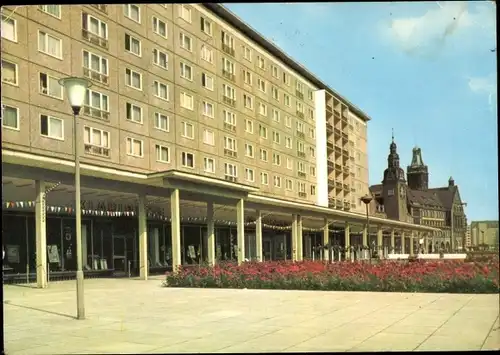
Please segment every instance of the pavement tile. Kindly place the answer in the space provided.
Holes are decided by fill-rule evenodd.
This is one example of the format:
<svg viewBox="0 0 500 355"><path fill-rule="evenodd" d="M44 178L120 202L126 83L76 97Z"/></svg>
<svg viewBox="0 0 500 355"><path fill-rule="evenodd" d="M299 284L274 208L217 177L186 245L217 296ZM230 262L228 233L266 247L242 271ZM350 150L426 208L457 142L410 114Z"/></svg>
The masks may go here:
<svg viewBox="0 0 500 355"><path fill-rule="evenodd" d="M472 340L465 337L459 337L450 335L446 336L432 335L416 348L417 351L461 351L480 350L482 346L483 340Z"/></svg>
<svg viewBox="0 0 500 355"><path fill-rule="evenodd" d="M411 351L418 347L428 336L424 334L408 333L410 334L398 334L381 332L350 349L350 351L361 351L359 352L368 351Z"/></svg>

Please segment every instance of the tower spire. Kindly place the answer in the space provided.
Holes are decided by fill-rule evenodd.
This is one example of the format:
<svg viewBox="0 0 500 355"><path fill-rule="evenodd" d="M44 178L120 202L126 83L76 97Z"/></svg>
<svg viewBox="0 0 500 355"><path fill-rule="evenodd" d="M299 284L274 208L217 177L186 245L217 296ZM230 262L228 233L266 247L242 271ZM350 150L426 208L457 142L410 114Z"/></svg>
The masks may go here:
<svg viewBox="0 0 500 355"><path fill-rule="evenodd" d="M394 143L394 130L392 127L392 143Z"/></svg>

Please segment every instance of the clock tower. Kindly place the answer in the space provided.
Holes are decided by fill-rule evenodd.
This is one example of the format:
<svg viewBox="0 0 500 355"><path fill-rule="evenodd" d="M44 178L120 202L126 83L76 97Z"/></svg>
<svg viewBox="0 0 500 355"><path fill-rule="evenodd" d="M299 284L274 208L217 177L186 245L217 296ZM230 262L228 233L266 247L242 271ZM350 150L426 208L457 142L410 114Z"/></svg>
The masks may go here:
<svg viewBox="0 0 500 355"><path fill-rule="evenodd" d="M394 140L394 134L392 134L392 141L390 145L390 151L388 157L388 166L384 173L384 177L382 182L383 188L383 192L384 208L388 218L396 220L405 221L407 217L407 184L404 175L404 171L400 166L400 160L397 151L397 146Z"/></svg>

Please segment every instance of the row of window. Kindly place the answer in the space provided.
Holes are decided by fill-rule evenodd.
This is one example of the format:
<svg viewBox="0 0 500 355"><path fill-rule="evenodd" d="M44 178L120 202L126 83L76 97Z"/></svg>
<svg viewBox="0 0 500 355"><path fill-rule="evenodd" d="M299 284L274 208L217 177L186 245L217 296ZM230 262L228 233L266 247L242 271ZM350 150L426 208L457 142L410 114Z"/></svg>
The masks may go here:
<svg viewBox="0 0 500 355"><path fill-rule="evenodd" d="M110 133L106 131L86 127L85 130L85 143L95 147L90 149L97 150L99 155L108 156L110 145ZM64 138L64 120L48 115L40 114L40 134L46 137L63 140ZM3 105L3 119L2 123L5 128L19 130L19 112L18 108L7 105ZM127 153L134 156L143 157L144 153L144 141L137 139L127 138ZM225 135L223 139L225 156L237 158L237 139ZM169 121L167 116L156 112L154 116L155 127L164 130L168 130L169 126ZM215 146L215 134L211 129L205 128L203 134L203 143ZM182 122L182 134L184 137L194 139L193 126L185 122ZM245 156L249 158L255 158L255 152L256 148L253 144L245 143ZM306 177L306 164L300 160L297 164L297 171L302 177ZM282 166L282 155L273 151L272 156L273 165ZM260 159L266 163L269 159L269 150L260 148L259 153ZM286 161L286 169L293 170L293 160L287 156ZM309 170L310 176L316 176L316 168L310 165ZM169 162L170 160L169 147L164 147L168 158L160 161ZM315 156L314 148L310 146L310 155Z"/></svg>

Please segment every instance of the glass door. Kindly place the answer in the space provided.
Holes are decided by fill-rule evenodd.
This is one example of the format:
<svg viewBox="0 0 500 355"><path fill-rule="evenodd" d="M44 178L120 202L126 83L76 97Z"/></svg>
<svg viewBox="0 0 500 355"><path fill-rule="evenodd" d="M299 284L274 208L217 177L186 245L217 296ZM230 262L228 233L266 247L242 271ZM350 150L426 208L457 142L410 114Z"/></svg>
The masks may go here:
<svg viewBox="0 0 500 355"><path fill-rule="evenodd" d="M126 237L119 235L114 235L113 238L113 267L115 272L127 272L127 248Z"/></svg>

